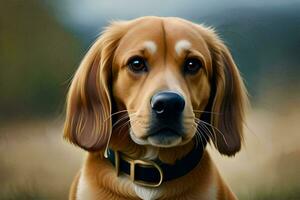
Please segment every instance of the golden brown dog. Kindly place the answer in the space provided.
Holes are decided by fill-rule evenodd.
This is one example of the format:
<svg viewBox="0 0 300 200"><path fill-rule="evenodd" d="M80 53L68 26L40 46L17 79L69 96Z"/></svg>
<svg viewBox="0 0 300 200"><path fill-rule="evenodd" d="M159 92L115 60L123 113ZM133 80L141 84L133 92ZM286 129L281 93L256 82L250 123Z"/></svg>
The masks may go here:
<svg viewBox="0 0 300 200"><path fill-rule="evenodd" d="M87 159L71 186L70 199L75 200L114 199L218 199L237 199L221 178L205 148L207 142L211 141L220 153L232 157L241 147L246 92L237 68L228 49L212 29L178 18L166 17L144 17L129 21L114 22L107 28L92 46L83 60L74 77L68 95L64 137L72 143L88 151ZM159 179L155 184L152 180L156 175ZM138 172L145 169L146 173ZM144 181L138 181L139 176Z"/></svg>

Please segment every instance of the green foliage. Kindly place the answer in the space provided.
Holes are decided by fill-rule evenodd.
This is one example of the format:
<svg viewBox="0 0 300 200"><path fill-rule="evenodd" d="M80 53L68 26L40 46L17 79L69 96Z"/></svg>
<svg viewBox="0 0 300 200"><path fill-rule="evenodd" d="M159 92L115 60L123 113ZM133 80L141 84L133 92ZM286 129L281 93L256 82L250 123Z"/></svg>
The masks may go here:
<svg viewBox="0 0 300 200"><path fill-rule="evenodd" d="M64 103L64 99L68 82L80 60L80 43L73 35L69 33L49 15L47 11L39 1L35 0L28 0L24 1L18 0L2 0L0 8L0 89L1 93L0 100L0 120L6 118L23 118L29 115L33 116L48 115L62 110Z"/></svg>

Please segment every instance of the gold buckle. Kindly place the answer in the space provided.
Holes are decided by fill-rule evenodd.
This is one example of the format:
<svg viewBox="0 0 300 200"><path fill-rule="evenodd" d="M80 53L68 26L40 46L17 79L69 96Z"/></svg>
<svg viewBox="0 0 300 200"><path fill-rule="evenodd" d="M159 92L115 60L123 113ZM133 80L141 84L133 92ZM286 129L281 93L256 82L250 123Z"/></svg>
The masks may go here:
<svg viewBox="0 0 300 200"><path fill-rule="evenodd" d="M126 161L130 164L130 178L133 182L134 183L142 186L153 187L157 187L161 185L163 180L163 172L160 166L154 162L153 161L135 160L117 151L115 151L115 165L117 176L119 176L120 172L120 158L124 159ZM149 167L153 167L157 169L160 175L160 179L159 182L155 183L150 183L145 181L135 180L135 166L137 165L141 165L146 168Z"/></svg>

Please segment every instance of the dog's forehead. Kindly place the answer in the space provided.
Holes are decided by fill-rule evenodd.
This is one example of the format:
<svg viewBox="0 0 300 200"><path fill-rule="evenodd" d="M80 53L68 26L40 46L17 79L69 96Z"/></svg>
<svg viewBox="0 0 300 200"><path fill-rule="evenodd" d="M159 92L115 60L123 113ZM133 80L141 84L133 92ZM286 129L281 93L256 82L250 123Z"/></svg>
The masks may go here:
<svg viewBox="0 0 300 200"><path fill-rule="evenodd" d="M119 45L121 50L122 49L125 51L136 49L147 49L150 53L154 53L158 51L164 51L165 48L175 53L180 53L183 49L187 49L193 47L197 49L201 49L205 44L205 43L201 36L201 32L198 31L196 27L191 24L180 20L172 19L145 19L134 23L121 40Z"/></svg>
<svg viewBox="0 0 300 200"><path fill-rule="evenodd" d="M120 49L128 49L139 48L145 44L143 43L150 44L149 41L157 46L160 45L162 34L163 34L162 29L162 25L161 21L157 20L144 20L142 21L136 22L131 25L127 32L123 37L121 40L119 45Z"/></svg>

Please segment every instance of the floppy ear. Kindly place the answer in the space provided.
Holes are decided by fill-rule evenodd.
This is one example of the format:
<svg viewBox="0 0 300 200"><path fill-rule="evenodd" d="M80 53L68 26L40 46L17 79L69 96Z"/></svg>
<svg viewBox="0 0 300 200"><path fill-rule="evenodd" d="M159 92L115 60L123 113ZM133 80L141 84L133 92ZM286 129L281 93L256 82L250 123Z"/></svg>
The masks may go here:
<svg viewBox="0 0 300 200"><path fill-rule="evenodd" d="M111 64L114 52L121 37L121 31L120 24L114 23L108 27L96 41L85 56L75 74L70 87L67 98L66 115L64 126L64 138L86 150L93 151L101 150L106 144L111 133L112 126L110 117L112 108L111 109L110 88L109 84L111 73Z"/></svg>
<svg viewBox="0 0 300 200"><path fill-rule="evenodd" d="M231 55L228 49L224 44L212 30L211 30L210 38L208 42L212 57L213 72L212 85L212 94L211 111L212 113L210 118L214 133L213 141L215 146L221 154L231 156L240 150L243 137L243 126L245 105L247 101L247 94L243 81Z"/></svg>

